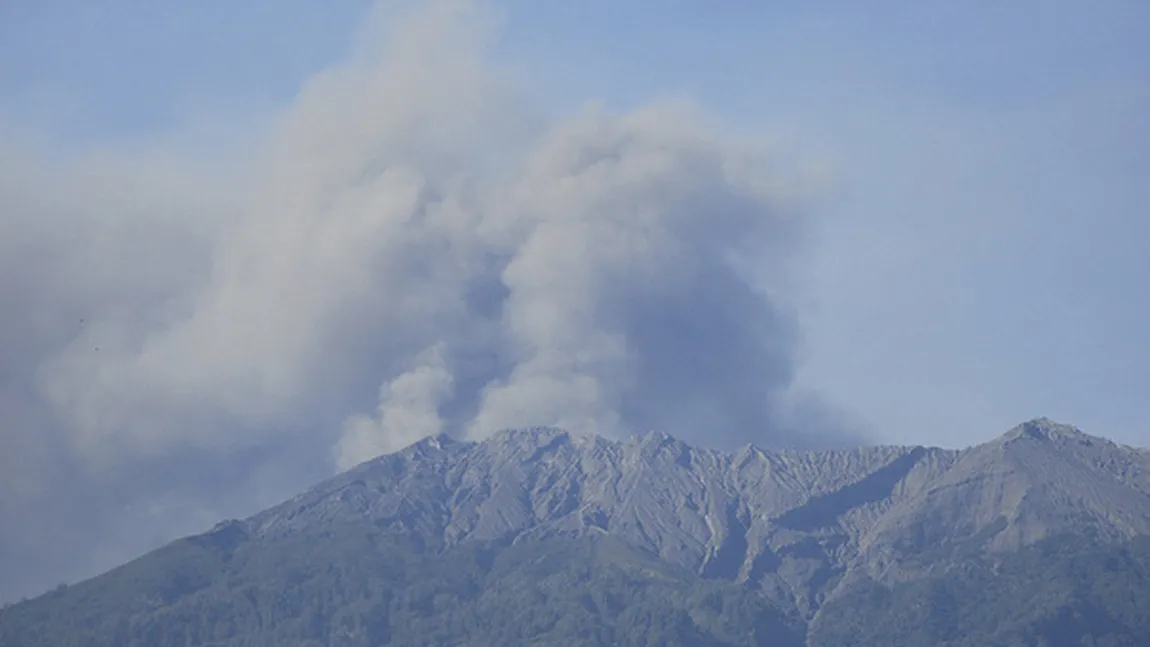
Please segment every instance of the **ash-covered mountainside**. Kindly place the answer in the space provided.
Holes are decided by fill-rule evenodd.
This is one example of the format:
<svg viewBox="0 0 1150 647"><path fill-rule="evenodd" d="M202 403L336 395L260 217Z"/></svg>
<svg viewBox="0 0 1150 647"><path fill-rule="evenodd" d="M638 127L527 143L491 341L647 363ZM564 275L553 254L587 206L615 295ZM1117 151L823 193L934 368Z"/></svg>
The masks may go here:
<svg viewBox="0 0 1150 647"><path fill-rule="evenodd" d="M255 537L270 539L323 527L339 519L361 519L390 528L409 530L444 547L471 540L501 540L608 533L700 575L736 580L811 614L845 574L858 572L877 579L906 576L924 556L934 561L952 551L1010 551L1067 533L1115 541L1150 534L1150 459L1147 454L1043 418L1024 423L992 442L961 451L919 447L868 447L839 451L767 451L748 446L732 454L692 447L657 431L619 443L548 428L505 431L482 443L464 443L443 435L427 439L400 452L371 460L308 492L246 521L244 527Z"/></svg>
<svg viewBox="0 0 1150 647"><path fill-rule="evenodd" d="M961 451L919 447L871 447L840 451L772 452L749 446L732 454L694 448L658 432L618 442L551 429L507 431L479 444L435 437L360 465L272 509L172 544L99 577L0 612L0 647L135 645L681 644L686 645L1150 645L1150 453L1084 434L1073 427L1038 418L991 442Z"/></svg>

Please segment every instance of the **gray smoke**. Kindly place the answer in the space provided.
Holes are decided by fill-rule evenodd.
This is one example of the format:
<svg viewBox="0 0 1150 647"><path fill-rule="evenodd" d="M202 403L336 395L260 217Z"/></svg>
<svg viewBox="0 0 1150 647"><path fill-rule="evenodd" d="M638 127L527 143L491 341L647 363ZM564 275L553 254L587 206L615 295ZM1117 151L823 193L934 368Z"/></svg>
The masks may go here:
<svg viewBox="0 0 1150 647"><path fill-rule="evenodd" d="M0 599L104 567L170 537L271 502L330 472L440 432L479 439L503 427L550 425L614 436L659 429L705 445L822 445L849 437L833 410L791 389L799 337L783 298L788 265L802 235L802 184L773 168L768 153L724 137L691 105L667 102L620 115L592 106L564 120L546 120L484 54L491 21L467 2L442 2L365 35L350 61L317 75L270 127L251 168L224 179L162 150L130 154L108 151L58 163L9 145L0 173L0 402L6 411L0 434L0 572Z"/></svg>

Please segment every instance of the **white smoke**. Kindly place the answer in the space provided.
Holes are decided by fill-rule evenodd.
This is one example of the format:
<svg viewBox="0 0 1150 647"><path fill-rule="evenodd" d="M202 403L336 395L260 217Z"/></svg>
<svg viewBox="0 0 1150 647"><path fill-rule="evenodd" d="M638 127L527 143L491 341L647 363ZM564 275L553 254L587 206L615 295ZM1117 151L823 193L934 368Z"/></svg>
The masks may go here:
<svg viewBox="0 0 1150 647"><path fill-rule="evenodd" d="M481 437L503 427L548 424L616 436L654 426L689 437L699 432L769 440L777 425L774 399L789 386L792 359L789 321L734 269L739 256L777 255L791 229L779 178L757 151L743 150L709 131L690 107L667 103L620 115L594 108L550 125L524 112L525 103L484 59L481 39L470 30L470 5L449 2L391 27L379 46L313 80L273 130L263 163L254 170L234 219L217 223L202 254L166 256L187 237L152 219L111 235L113 244L167 235L154 257L143 256L128 270L155 281L152 298L119 316L98 303L77 343L45 349L39 371L42 393L85 447L162 450L173 443L215 446L254 441L312 411L331 411L368 378L384 385L379 420L370 427L354 412L336 452L342 466L439 431Z"/></svg>
<svg viewBox="0 0 1150 647"><path fill-rule="evenodd" d="M285 496L324 469L349 466L438 432L479 439L503 427L551 425L615 436L656 428L709 445L825 443L826 416L806 430L790 393L797 340L794 320L765 284L747 276L782 277L803 223L791 215L804 189L772 167L769 152L723 137L688 103L662 103L619 115L592 105L573 117L548 121L485 54L491 20L467 2L438 2L401 20L382 12L350 60L315 77L269 128L253 167L223 179L167 151L130 154L107 151L61 163L37 163L27 151L0 157L0 353L0 400L7 412L0 434L0 512L10 516L116 480L125 496L195 505L225 495L240 508ZM34 546L17 523L0 530L0 546ZM112 495L84 508L134 525L143 522L111 510ZM190 530L166 512L154 522L167 533ZM68 526L56 517L37 520L41 534Z"/></svg>
<svg viewBox="0 0 1150 647"><path fill-rule="evenodd" d="M439 344L423 351L417 358L415 367L391 380L381 388L379 409L377 419L361 415L354 416L346 422L343 434L335 450L339 466L345 469L374 456L400 449L423 438L441 433L444 429L444 422L438 412L445 398L451 394L453 377L445 362L443 345Z"/></svg>

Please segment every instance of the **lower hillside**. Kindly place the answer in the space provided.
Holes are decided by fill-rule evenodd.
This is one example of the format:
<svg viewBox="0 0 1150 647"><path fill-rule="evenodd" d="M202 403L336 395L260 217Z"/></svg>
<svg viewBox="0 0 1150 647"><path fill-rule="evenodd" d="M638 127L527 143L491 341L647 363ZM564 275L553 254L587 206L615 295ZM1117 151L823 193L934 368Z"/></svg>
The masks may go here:
<svg viewBox="0 0 1150 647"><path fill-rule="evenodd" d="M208 533L175 542L101 576L0 611L0 647L377 647L385 645L649 645L813 647L976 647L1145 647L1150 644L1150 463L1146 454L1044 419L1023 424L993 442L960 451L902 448L770 453L748 447L733 455L693 448L658 433L620 443L548 429L507 432L478 444L436 437L359 466L246 520L223 523Z"/></svg>
<svg viewBox="0 0 1150 647"><path fill-rule="evenodd" d="M411 537L349 527L331 530L322 540L302 537L261 545L223 531L178 542L103 576L8 609L0 617L0 644L4 647L235 647L425 645L764 645L796 647L804 644L803 623L772 610L760 597L731 582L705 580L606 537L532 539L505 546L468 543L441 553Z"/></svg>
<svg viewBox="0 0 1150 647"><path fill-rule="evenodd" d="M890 587L871 582L859 583L822 609L811 628L811 647L931 647L942 645L952 647L1144 647L1150 644L1150 537L1143 537L1122 545L1102 546L1080 536L1047 540L1013 554L969 559L949 566L942 573Z"/></svg>
<svg viewBox="0 0 1150 647"><path fill-rule="evenodd" d="M1013 554L965 559L925 578L892 586L866 581L853 583L825 606L809 625L773 607L758 592L732 581L700 577L608 536L530 539L502 545L472 542L443 550L413 537L355 526L333 528L320 539L302 536L265 542L249 539L238 524L179 541L100 577L0 611L0 647L231 647L431 645L739 645L835 647L905 646L1146 647L1150 642L1150 537L1108 547L1080 538L1053 539Z"/></svg>

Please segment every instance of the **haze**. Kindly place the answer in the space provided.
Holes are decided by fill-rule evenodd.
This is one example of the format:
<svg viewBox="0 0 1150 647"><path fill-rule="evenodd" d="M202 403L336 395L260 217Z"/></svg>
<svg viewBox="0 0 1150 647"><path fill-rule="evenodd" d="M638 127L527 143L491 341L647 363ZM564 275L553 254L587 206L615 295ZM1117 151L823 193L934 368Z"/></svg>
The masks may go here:
<svg viewBox="0 0 1150 647"><path fill-rule="evenodd" d="M0 600L10 600L103 570L165 541L276 502L336 471L436 432L477 439L508 426L550 425L618 437L657 428L703 446L824 446L870 442L964 446L991 438L1020 421L1043 414L1132 445L1150 444L1150 290L1150 222L1150 9L1134 2L990 2L763 3L705 9L686 3L402 3L262 2L140 6L136 2L0 4L0 354Z"/></svg>

